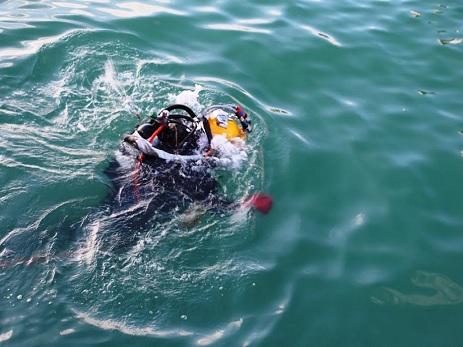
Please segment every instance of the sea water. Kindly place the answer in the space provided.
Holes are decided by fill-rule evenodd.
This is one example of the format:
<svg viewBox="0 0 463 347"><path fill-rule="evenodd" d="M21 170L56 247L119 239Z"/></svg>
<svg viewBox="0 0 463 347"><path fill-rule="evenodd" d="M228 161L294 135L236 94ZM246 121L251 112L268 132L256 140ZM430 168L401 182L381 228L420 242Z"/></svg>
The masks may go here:
<svg viewBox="0 0 463 347"><path fill-rule="evenodd" d="M425 3L417 1L292 1L288 2L180 1L41 1L11 0L0 3L0 345L11 346L462 346L463 278L460 265L463 260L462 102L461 91L463 8L461 2ZM245 163L217 173L223 195L236 200L260 190L273 195L274 209L266 216L242 208L231 213L182 215L173 210L167 223L161 214L145 226L124 228L124 214L114 216L105 203L110 183L103 172L119 146L124 133L132 131L138 121L174 102L188 103L197 113L214 104L240 104L253 120L253 131L247 138ZM115 240L126 241L121 248Z"/></svg>

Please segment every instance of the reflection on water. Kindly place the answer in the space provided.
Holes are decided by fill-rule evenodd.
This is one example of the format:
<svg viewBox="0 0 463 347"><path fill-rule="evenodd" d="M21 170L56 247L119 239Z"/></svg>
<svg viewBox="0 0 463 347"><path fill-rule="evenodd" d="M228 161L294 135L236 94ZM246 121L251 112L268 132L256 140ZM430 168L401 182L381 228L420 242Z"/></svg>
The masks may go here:
<svg viewBox="0 0 463 347"><path fill-rule="evenodd" d="M113 8L97 8L101 11L119 17L127 18L128 17L133 17L148 16L159 13L166 13L176 15L185 15L185 13L180 11L174 10L167 7L150 5L144 3L132 2L126 2L124 3L116 4L117 9Z"/></svg>
<svg viewBox="0 0 463 347"><path fill-rule="evenodd" d="M456 305L463 302L463 288L444 275L437 273L432 273L420 270L411 278L411 282L417 287L433 289L434 293L428 295L424 294L403 293L397 290L387 287L379 288L371 297L372 302L379 305L387 305L410 304L420 306Z"/></svg>
<svg viewBox="0 0 463 347"><path fill-rule="evenodd" d="M79 3L64 1L55 2L45 1L12 1L3 5L0 9L0 28L11 29L16 29L30 27L31 23L42 22L47 19L56 20L62 20L63 17L71 15L82 15L90 18L97 17L100 19L108 15L113 17L126 18L145 17L160 14L167 14L181 16L186 16L186 12L174 9L168 6L149 4L143 2L131 1L114 3L107 0L90 0L83 3ZM171 5L169 0L154 1L164 5Z"/></svg>

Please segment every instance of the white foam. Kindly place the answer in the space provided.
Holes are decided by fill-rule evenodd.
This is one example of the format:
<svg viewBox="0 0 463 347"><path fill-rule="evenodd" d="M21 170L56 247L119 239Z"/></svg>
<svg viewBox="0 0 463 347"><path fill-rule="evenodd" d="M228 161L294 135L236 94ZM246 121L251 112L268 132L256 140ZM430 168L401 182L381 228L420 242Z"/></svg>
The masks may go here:
<svg viewBox="0 0 463 347"><path fill-rule="evenodd" d="M196 84L194 90L186 90L181 92L177 95L174 95L170 94L169 97L169 101L172 103L185 105L189 107L194 111L198 111L201 109L201 105L198 100L199 94L203 89L202 85Z"/></svg>
<svg viewBox="0 0 463 347"><path fill-rule="evenodd" d="M217 163L220 167L224 168L233 169L238 169L242 167L243 163L248 160L248 156L246 152L244 147L245 143L242 139L237 138L232 140L234 142L228 140L225 135L217 135L213 137L211 142L211 146L218 154L218 158Z"/></svg>

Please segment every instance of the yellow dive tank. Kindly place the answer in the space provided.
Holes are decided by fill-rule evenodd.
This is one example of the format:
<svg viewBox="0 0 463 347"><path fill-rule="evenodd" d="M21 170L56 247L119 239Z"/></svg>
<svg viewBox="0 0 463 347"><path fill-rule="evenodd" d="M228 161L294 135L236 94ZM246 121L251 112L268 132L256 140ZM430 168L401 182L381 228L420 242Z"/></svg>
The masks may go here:
<svg viewBox="0 0 463 347"><path fill-rule="evenodd" d="M220 109L214 111L208 115L208 120L212 134L213 136L225 134L225 135L228 140L232 140L234 138L238 138L245 139L245 133L234 119L232 119L230 115L224 111Z"/></svg>

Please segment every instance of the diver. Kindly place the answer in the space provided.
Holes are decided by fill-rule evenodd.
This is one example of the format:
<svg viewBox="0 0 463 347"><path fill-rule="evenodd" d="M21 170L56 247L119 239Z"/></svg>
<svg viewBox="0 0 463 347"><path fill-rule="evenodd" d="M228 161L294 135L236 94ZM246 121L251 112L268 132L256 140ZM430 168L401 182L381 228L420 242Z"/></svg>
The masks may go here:
<svg viewBox="0 0 463 347"><path fill-rule="evenodd" d="M235 206L251 206L263 213L268 213L272 205L272 198L265 194L254 194L250 199L237 202L229 201L219 194L218 184L212 173L213 169L219 167L226 167L230 160L224 157L212 144L213 136L222 135L233 144L237 141L242 141L240 147L244 144L245 133L252 132L250 116L239 106L231 105L218 105L207 108L204 113L207 116L197 116L189 107L179 104L170 106L151 116L149 121L137 127L134 132L123 137L124 143L128 143L133 148L141 152L138 157L132 177L135 194L138 200L143 196L151 193L149 187L154 186L165 195L163 199L163 205L167 206L167 199L173 203L201 201L210 205L212 210L217 209L223 210ZM122 151L127 153L127 147Z"/></svg>
<svg viewBox="0 0 463 347"><path fill-rule="evenodd" d="M168 160L172 159L191 160L196 160L201 158L200 152L209 157L213 135L225 135L229 141L235 137L244 139L244 133L252 131L251 121L246 113L240 106L228 105L218 105L210 107L205 111L206 116L198 117L188 106L176 104L163 109L156 115L152 115L150 121L138 127L135 132L124 136L124 141L130 143L144 154ZM241 130L231 118L230 113L226 112L227 109L234 111L234 116L241 125ZM187 115L169 113L174 110L184 110ZM155 137L153 135L157 131Z"/></svg>

